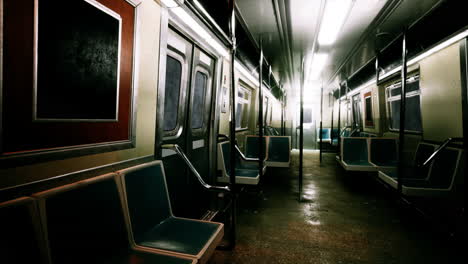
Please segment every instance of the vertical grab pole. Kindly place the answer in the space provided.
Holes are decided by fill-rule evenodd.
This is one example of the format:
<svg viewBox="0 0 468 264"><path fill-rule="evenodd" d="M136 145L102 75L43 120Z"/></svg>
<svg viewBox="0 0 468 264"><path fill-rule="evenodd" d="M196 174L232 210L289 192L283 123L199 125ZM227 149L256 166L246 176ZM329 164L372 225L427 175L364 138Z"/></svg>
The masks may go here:
<svg viewBox="0 0 468 264"><path fill-rule="evenodd" d="M338 152L341 158L341 147L340 149L341 141L341 83L339 86L338 110L338 133L337 144Z"/></svg>
<svg viewBox="0 0 468 264"><path fill-rule="evenodd" d="M283 124L284 120L284 100L285 98L284 93L281 88L282 93L281 100L281 124L280 131L281 131L280 135L283 136L284 136L284 122Z"/></svg>
<svg viewBox="0 0 468 264"><path fill-rule="evenodd" d="M400 120L399 141L398 161L399 159L398 167L398 174L397 178L398 182L397 190L400 195L402 194L402 180L404 171L403 160L403 152L405 144L405 125L406 103L406 90L407 68L407 52L406 43L407 33L407 29L404 29L403 35L402 46L402 58L401 81L401 90L400 113Z"/></svg>
<svg viewBox="0 0 468 264"><path fill-rule="evenodd" d="M303 175L303 107L304 99L303 101L304 91L304 58L302 62L302 63L300 87L300 119L299 123L300 127L299 138L299 180L298 178L299 186L299 201L303 200L302 199L302 195Z"/></svg>
<svg viewBox="0 0 468 264"><path fill-rule="evenodd" d="M332 91L329 95L329 96L331 99L331 108L332 106L331 113L331 121L330 136L331 144L333 144L333 137L334 121L334 96ZM328 100L329 102L329 106L330 104L330 100Z"/></svg>
<svg viewBox="0 0 468 264"><path fill-rule="evenodd" d="M259 149L259 172L260 178L262 176L263 172L264 150L265 149L263 145L264 128L263 123L264 122L263 115L263 87L262 83L263 83L262 77L263 57L263 49L262 45L263 45L262 37L260 36L259 42L260 50L259 71L259 89L258 93L259 103L259 114L258 118L259 128L259 145L258 143Z"/></svg>
<svg viewBox="0 0 468 264"><path fill-rule="evenodd" d="M235 132L236 124L236 99L235 70L236 39L235 34L235 26L236 22L235 19L234 0L229 0L229 9L231 13L230 30L231 40L232 44L231 49L231 70L230 74L231 84L231 94L230 98L231 106L230 139L230 165L231 163L229 174L230 172L230 184L232 204L231 205L231 218L230 241L230 247L234 248L236 244L236 215L237 211L236 190L235 165L236 161L236 150L235 146L236 142L236 130Z"/></svg>
<svg viewBox="0 0 468 264"><path fill-rule="evenodd" d="M321 92L320 109L320 128L319 136L320 140L319 149L319 156L320 164L322 161L322 153L323 137L322 133L323 127L323 84L322 82L321 88Z"/></svg>

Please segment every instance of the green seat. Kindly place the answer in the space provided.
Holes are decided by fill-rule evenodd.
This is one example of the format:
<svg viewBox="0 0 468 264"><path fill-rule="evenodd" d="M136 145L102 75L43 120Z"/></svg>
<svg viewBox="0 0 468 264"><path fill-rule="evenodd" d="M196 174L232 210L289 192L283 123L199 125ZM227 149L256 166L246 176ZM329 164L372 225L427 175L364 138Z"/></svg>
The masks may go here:
<svg viewBox="0 0 468 264"><path fill-rule="evenodd" d="M267 151L268 149L266 164L271 167L289 167L290 161L290 136L276 136L274 137L269 137L268 142L268 146Z"/></svg>
<svg viewBox="0 0 468 264"><path fill-rule="evenodd" d="M369 162L368 149L368 142L366 138L343 138L343 144L342 149L343 147L342 161L348 166L357 166L361 168L357 169L363 171L370 170L375 170L375 167ZM344 168L347 169L347 167Z"/></svg>
<svg viewBox="0 0 468 264"><path fill-rule="evenodd" d="M386 138L370 138L370 149L371 147L370 156L370 161L375 165L381 167L396 167L398 164L398 156L397 143L396 139Z"/></svg>
<svg viewBox="0 0 468 264"><path fill-rule="evenodd" d="M43 258L41 262L41 255L40 242L38 239L38 229L34 226L34 222L39 222L39 217L35 210L35 205L33 199L24 197L14 200L0 203L0 259L2 263L17 264L44 263Z"/></svg>
<svg viewBox="0 0 468 264"><path fill-rule="evenodd" d="M245 156L248 158L259 158L259 137L257 136L250 136L250 135L245 137ZM267 145L266 141L267 137L263 137L264 154L266 158L267 150Z"/></svg>
<svg viewBox="0 0 468 264"><path fill-rule="evenodd" d="M259 174L258 165L254 164L248 164L240 162L240 157L236 154L236 169L235 167L236 182L237 184L256 185L258 184L260 179ZM221 171L221 177L218 177L218 181L228 183L226 182L230 182L229 176L230 176L231 165L231 161L230 159L231 155L230 142L223 142L219 144L219 148L218 167Z"/></svg>
<svg viewBox="0 0 468 264"><path fill-rule="evenodd" d="M202 221L175 217L172 213L162 161L155 161L119 171L120 178L125 188L126 198L129 217L136 248L150 248L154 250L169 251L176 254L187 255L197 260L209 258L210 250L215 248L220 241L223 235L223 225L219 223Z"/></svg>
<svg viewBox="0 0 468 264"><path fill-rule="evenodd" d="M98 177L33 195L43 204L41 214L46 216L45 226L47 231L51 258L53 264L112 263L122 264L145 263L193 263L192 259L171 256L167 254L138 252L130 249L130 245L117 185L114 174L109 174Z"/></svg>

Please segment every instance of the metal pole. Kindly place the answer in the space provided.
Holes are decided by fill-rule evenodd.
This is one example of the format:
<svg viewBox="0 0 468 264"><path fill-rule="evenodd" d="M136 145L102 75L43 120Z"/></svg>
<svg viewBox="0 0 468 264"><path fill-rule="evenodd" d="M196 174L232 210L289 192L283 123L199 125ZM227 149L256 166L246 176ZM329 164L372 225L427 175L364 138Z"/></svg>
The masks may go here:
<svg viewBox="0 0 468 264"><path fill-rule="evenodd" d="M398 192L401 196L402 192L402 180L404 171L403 156L403 152L405 145L405 124L406 102L406 90L407 68L407 57L406 38L407 30L405 29L403 33L402 48L402 58L401 81L401 90L400 113L400 118L399 141L399 151L398 155L399 160L398 167L398 174L397 178L398 182Z"/></svg>
<svg viewBox="0 0 468 264"><path fill-rule="evenodd" d="M262 37L260 36L259 44L260 48L259 72L259 90L258 94L259 102L259 114L258 118L259 126L259 142L258 147L259 145L259 175L262 176L263 172L264 151L263 138L264 134L264 130L263 121L264 123L263 114L263 91L262 86L263 88L262 82L263 82L262 78L263 58L263 52L262 48L263 43L262 41Z"/></svg>
<svg viewBox="0 0 468 264"><path fill-rule="evenodd" d="M303 101L304 91L304 66L302 65L301 77L300 98L300 119L299 123L300 127L299 140L299 177L298 181L299 193L299 201L303 200L302 199L302 195L303 175L303 107L304 99Z"/></svg>
<svg viewBox="0 0 468 264"><path fill-rule="evenodd" d="M321 92L320 109L320 127L319 136L320 140L319 149L319 156L320 164L322 161L322 153L323 137L322 133L323 125L323 84L322 82L321 88Z"/></svg>
<svg viewBox="0 0 468 264"><path fill-rule="evenodd" d="M284 123L283 125L284 119L284 94L282 94L281 101L281 122L280 131L281 131L280 135L283 136L284 136Z"/></svg>
<svg viewBox="0 0 468 264"><path fill-rule="evenodd" d="M329 94L330 97L332 102L331 107L332 105L331 114L331 122L330 135L331 145L333 142L333 137L334 121L334 97L333 92Z"/></svg>
<svg viewBox="0 0 468 264"><path fill-rule="evenodd" d="M231 104L231 111L230 134L230 165L231 163L229 174L230 172L230 184L232 204L231 205L231 220L232 220L230 232L230 247L234 249L236 242L236 209L237 205L236 196L236 179L235 174L236 154L236 150L235 146L236 142L236 95L237 95L235 81L235 67L234 69L235 62L236 46L235 27L236 23L235 19L234 0L229 1L229 6L231 13L231 21L230 25L232 46L231 47L231 94L230 98Z"/></svg>
<svg viewBox="0 0 468 264"><path fill-rule="evenodd" d="M337 146L339 155L341 156L341 147L340 149L341 141L341 88L342 88L340 84L339 89L338 107L338 138Z"/></svg>

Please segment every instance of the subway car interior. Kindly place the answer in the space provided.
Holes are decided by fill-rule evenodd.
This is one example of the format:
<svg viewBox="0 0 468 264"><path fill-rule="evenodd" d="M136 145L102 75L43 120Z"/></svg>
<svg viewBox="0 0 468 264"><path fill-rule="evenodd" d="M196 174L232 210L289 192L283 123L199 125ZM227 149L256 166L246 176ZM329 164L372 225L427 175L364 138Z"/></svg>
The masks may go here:
<svg viewBox="0 0 468 264"><path fill-rule="evenodd" d="M464 180L466 176L468 119L468 1L455 0L23 0L0 0L0 264L104 264L205 263L209 264L246 263L385 263L465 263L466 230Z"/></svg>

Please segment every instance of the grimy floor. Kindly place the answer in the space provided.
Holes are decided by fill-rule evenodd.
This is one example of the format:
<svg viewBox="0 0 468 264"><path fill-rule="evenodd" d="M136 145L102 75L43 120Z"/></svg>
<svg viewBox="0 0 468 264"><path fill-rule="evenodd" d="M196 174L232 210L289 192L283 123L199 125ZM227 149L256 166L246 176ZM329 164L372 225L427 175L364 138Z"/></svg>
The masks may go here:
<svg viewBox="0 0 468 264"><path fill-rule="evenodd" d="M233 251L216 251L209 264L233 263L361 263L462 263L462 252L453 246L430 225L420 217L409 210L402 210L387 190L373 179L371 175L349 175L336 165L333 154L324 154L321 166L317 152L306 151L304 155L304 200L298 203L298 152L293 152L293 161L290 168L268 168L267 177L262 188L262 193L242 193L239 202L237 244Z"/></svg>

